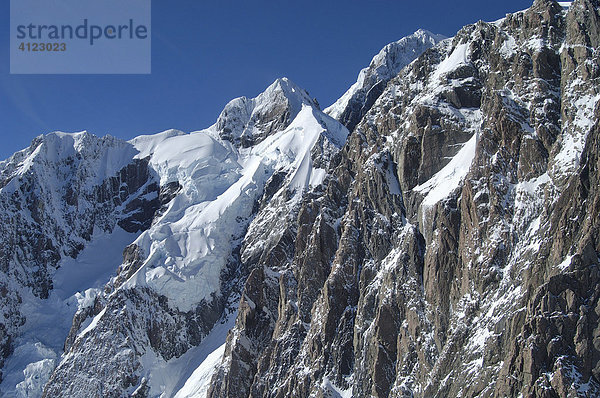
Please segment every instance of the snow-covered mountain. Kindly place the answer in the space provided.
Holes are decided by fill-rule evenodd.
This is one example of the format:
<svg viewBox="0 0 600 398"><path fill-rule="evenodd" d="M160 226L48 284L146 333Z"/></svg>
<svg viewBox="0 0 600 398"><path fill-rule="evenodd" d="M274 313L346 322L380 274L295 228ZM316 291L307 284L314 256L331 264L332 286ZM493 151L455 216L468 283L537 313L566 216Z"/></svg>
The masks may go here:
<svg viewBox="0 0 600 398"><path fill-rule="evenodd" d="M345 127L320 111L304 90L285 79L279 79L255 99L239 98L231 101L211 128L189 134L173 130L124 142L110 137L98 138L85 132L76 134L54 133L37 138L27 150L18 153L2 164L2 215L5 221L3 253L8 303L4 306L11 327L6 334L6 346L15 352L7 361L2 387L4 395L39 396L52 373L46 395L103 396L136 390L173 395L184 374L197 359L182 360L183 353L192 358L203 350L208 354L224 342L228 319L232 319L240 295L234 289L244 275L239 263L240 247L249 228L260 230L263 222L271 222L266 239L254 242L261 247L276 239L277 227L283 220L274 218L269 202L279 200L278 215L291 216L304 194L320 184L331 159L345 142L348 132ZM87 382L79 382L84 368ZM164 380L170 369L172 380ZM177 356L177 363L166 363ZM70 379L69 387L60 383Z"/></svg>
<svg viewBox="0 0 600 398"><path fill-rule="evenodd" d="M361 70L355 83L333 104L325 109L326 113L340 121L351 130L358 124L384 90L388 82L396 76L401 70L412 62L425 51L446 38L446 37L420 29L414 33L399 40L386 45L372 60L368 67Z"/></svg>
<svg viewBox="0 0 600 398"><path fill-rule="evenodd" d="M0 337L3 396L136 397L509 397L600 396L600 217L600 1L577 0L572 3L536 0L531 8L492 22L467 25L450 40L422 31L387 46L359 76L358 82L324 113L303 89L282 78L257 97L231 100L211 128L188 134L173 130L125 141L83 133L55 133L36 138L30 147L0 163Z"/></svg>

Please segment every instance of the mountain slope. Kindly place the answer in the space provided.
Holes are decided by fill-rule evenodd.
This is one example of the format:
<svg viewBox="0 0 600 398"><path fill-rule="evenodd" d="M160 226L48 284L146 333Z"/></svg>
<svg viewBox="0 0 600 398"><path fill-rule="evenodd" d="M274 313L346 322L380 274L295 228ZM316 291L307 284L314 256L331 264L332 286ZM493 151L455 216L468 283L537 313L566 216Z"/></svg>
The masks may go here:
<svg viewBox="0 0 600 398"><path fill-rule="evenodd" d="M30 148L16 154L2 164L0 191L0 215L3 227L0 233L2 265L0 275L3 293L1 332L3 344L1 362L16 350L2 375L9 378L2 388L14 392L17 383L23 379L24 366L28 366L29 381L37 379L37 372L48 373L60 353L78 302L85 301L85 297L78 294L88 288L101 288L107 281L106 272L113 274L116 264L101 264L101 268L89 266L87 272L77 274L85 264L74 264L72 260L80 254L84 255L92 240L106 247L107 259L114 259L114 250L110 250L111 245L127 240L148 226L154 213L161 205L160 197L163 192L145 160L131 160L135 151L130 144L110 137L98 138L86 133L70 134L56 133L35 138ZM59 320L47 316L55 311ZM122 249L115 251L119 259ZM26 385L21 385L21 389L32 389Z"/></svg>
<svg viewBox="0 0 600 398"><path fill-rule="evenodd" d="M216 124L207 130L185 135L166 133L155 136L138 137L131 142L138 152L137 158L147 158L150 166L157 173L161 186L180 186L177 196L155 217L151 226L126 248L123 262L116 274L90 307L80 309L76 315L67 343L65 353L45 388L43 396L53 396L67 393L71 396L95 395L116 396L123 394L172 396L185 382L181 373L191 372L184 361L196 362L191 356L203 351L200 347L206 339L224 339L224 331L211 330L221 322L225 324L233 316L239 296L235 288L247 273L245 261L240 261L251 245L256 252L264 253L272 240L277 239L277 220L272 220L272 212L261 207L268 207L273 196L281 201L277 211L292 214L303 194L320 184L330 159L344 142L348 133L344 127L320 111L305 92L286 79L279 79L255 100L237 99L228 104ZM247 238L248 231L262 228L270 223L268 239ZM248 110L251 103L249 118L240 118L239 110Z"/></svg>
<svg viewBox="0 0 600 398"><path fill-rule="evenodd" d="M600 191L600 1L577 0L572 3L536 0L532 7L492 23L481 22L466 26L447 41L423 31L386 47L360 75L358 83L324 113L306 92L287 79L279 79L257 97L231 100L212 127L192 134L170 131L125 142L109 137L57 133L37 138L29 148L0 163L0 235L0 298L4 315L0 321L5 396L264 397L309 397L600 396L600 248L599 227Z"/></svg>
<svg viewBox="0 0 600 398"><path fill-rule="evenodd" d="M463 28L455 37L428 50L395 77L351 134L320 195L306 197L297 222L296 251L284 270L265 267L248 277L236 324L225 345L225 357L209 391L209 397L244 396L278 397L293 396L509 396L600 395L597 316L598 290L598 254L596 174L598 118L599 69L597 53L599 2L580 0L565 8L552 1L536 1L531 8L494 23L479 23Z"/></svg>
<svg viewBox="0 0 600 398"><path fill-rule="evenodd" d="M369 66L360 71L357 81L333 104L325 109L326 113L342 122L351 131L358 124L384 90L388 82L398 74L402 69L413 61L426 50L445 38L444 36L435 34L425 30L419 30L414 33L384 47L372 60Z"/></svg>

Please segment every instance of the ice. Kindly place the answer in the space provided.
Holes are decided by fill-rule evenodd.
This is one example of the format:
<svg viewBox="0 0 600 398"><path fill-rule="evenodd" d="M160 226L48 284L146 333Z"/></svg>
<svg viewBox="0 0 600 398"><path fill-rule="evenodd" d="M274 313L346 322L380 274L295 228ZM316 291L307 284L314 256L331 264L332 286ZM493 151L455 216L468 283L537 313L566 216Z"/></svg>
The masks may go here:
<svg viewBox="0 0 600 398"><path fill-rule="evenodd" d="M129 288L146 285L169 298L171 304L183 311L189 311L210 295L219 291L220 274L231 252L234 236L241 233L240 220L250 216L254 201L260 192L257 182L264 183L265 174L261 162L255 162L244 170L240 179L212 201L190 204L185 202L173 204L163 219L150 230L141 235L136 244L149 256L137 273L122 287ZM155 235L153 231L168 228L169 233Z"/></svg>
<svg viewBox="0 0 600 398"><path fill-rule="evenodd" d="M460 66L468 64L468 44L458 44L451 54L445 59L440 63L436 70L432 75L431 80L433 82L438 82L440 78L450 72L454 71Z"/></svg>
<svg viewBox="0 0 600 398"><path fill-rule="evenodd" d="M458 187L468 172L475 155L478 134L474 133L470 139L465 143L461 149L444 168L437 173L430 179L426 182L414 188L415 191L420 192L426 195L421 206L428 207L433 205L445 198Z"/></svg>
<svg viewBox="0 0 600 398"><path fill-rule="evenodd" d="M3 370L3 379L1 392L2 397L41 397L41 391L40 384L45 384L49 377L48 369L51 367L50 372L53 370L58 356L54 350L39 342L19 345L8 360Z"/></svg>
<svg viewBox="0 0 600 398"><path fill-rule="evenodd" d="M255 146L239 150L221 141L209 130L186 135L167 133L155 140L149 137L131 141L142 154L152 153L150 164L157 170L162 182L178 181L183 187L183 193L178 195L161 218L135 241L146 257L144 264L121 288L148 286L168 298L170 303L183 311L190 311L201 302L219 291L221 273L234 247L236 238L243 233L252 214L254 203L260 196L267 181L274 172L285 171L288 176L284 183L289 190L299 195L323 180L324 172L313 167L311 151L322 136L329 145L341 147L350 133L341 124L312 106L297 100L300 110L289 126L284 130L267 137ZM281 81L271 90L291 90L292 84ZM263 106L262 101L256 101L256 106Z"/></svg>
<svg viewBox="0 0 600 398"><path fill-rule="evenodd" d="M333 104L323 111L334 118L339 118L349 104L352 98L356 96L362 91L366 93L380 81L388 81L399 73L402 69L413 61L426 50L445 38L444 36L434 34L428 31L420 29L413 34L385 46L378 54L374 56L368 68L361 70L355 83Z"/></svg>
<svg viewBox="0 0 600 398"><path fill-rule="evenodd" d="M224 191L239 174L237 172L241 167L236 161L236 154L206 133L192 134L183 135L176 131L171 130L154 137L146 136L134 139L131 142L140 153L138 156L151 156L151 165L158 173L162 184L176 181L182 184L184 192L195 201L212 200Z"/></svg>
<svg viewBox="0 0 600 398"><path fill-rule="evenodd" d="M25 377L25 380L19 383L16 388L17 390L17 396L24 397L42 396L41 395L45 384L49 379L56 365L56 359L43 359L43 360L29 364L23 372Z"/></svg>

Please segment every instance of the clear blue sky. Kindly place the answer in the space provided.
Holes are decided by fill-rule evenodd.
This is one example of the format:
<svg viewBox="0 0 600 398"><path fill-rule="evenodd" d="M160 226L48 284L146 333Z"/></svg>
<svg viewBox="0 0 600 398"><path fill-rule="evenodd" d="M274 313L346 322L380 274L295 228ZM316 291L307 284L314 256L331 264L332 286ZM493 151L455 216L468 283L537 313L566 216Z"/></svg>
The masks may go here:
<svg viewBox="0 0 600 398"><path fill-rule="evenodd" d="M318 99L322 107L330 105L355 81L358 73L384 45L422 28L452 37L461 26L481 20L494 21L508 13L528 8L534 0L507 0L499 2L466 1L338 0L304 1L153 0L152 5L152 75L9 75L9 1L2 1L0 7L0 139L0 159L5 159L14 152L27 146L35 136L57 130L70 132L87 130L97 135L109 134L126 139L174 128L189 132L207 127L213 123L226 103L237 96L256 96L278 77L287 76Z"/></svg>

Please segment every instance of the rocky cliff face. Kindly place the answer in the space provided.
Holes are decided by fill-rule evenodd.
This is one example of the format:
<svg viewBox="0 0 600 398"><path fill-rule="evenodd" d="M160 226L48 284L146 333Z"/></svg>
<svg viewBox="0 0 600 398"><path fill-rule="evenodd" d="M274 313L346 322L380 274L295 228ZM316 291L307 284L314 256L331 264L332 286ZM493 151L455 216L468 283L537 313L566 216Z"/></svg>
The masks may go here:
<svg viewBox="0 0 600 398"><path fill-rule="evenodd" d="M433 47L399 73L357 125L319 192L305 197L297 219L297 233L283 265L261 264L246 282L235 327L229 335L222 364L212 381L210 397L241 396L265 397L350 395L355 396L594 396L599 394L598 264L597 201L595 190L599 87L598 41L599 5L597 1L575 1L568 9L552 1L536 1L531 8L494 23L479 23L463 28L456 36Z"/></svg>
<svg viewBox="0 0 600 398"><path fill-rule="evenodd" d="M600 3L596 0L577 0L568 5L548 0L536 0L531 8L493 23L480 22L463 28L450 40L423 31L384 48L343 98L323 113L305 91L282 78L255 99L239 98L227 105L212 128L191 134L171 131L126 142L87 135L55 134L40 138L0 166L0 218L9 228L0 231L0 295L4 314L0 334L7 378L2 386L6 395L43 396L309 397L600 396L600 285L598 224L600 204ZM115 272L100 285L80 285L69 297L61 271L83 262L102 238L114 243L119 229L132 233L123 239L123 258L110 265ZM42 336L31 331L40 323L37 305L49 303L69 321L54 337L65 345L45 352ZM17 362L33 346L36 354Z"/></svg>

